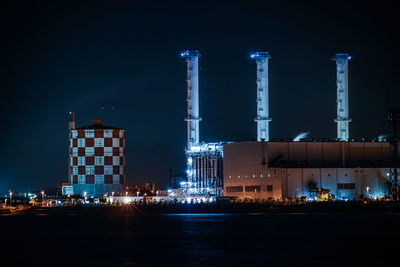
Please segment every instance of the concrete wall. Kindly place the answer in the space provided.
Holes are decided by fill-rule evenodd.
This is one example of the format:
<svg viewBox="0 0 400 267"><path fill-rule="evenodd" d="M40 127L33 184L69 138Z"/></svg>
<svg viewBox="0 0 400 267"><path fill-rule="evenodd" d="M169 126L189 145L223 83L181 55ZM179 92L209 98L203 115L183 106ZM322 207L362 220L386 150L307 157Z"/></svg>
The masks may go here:
<svg viewBox="0 0 400 267"><path fill-rule="evenodd" d="M284 198L297 197L309 197L313 195L309 187L310 182L316 183L318 188L329 189L336 197L352 199L362 195L367 196L367 190L370 197L380 197L386 195L389 168L382 168L373 165L378 161L391 159L390 148L387 143L356 142L352 143L334 142L269 142L262 144L258 142L244 142L224 145L224 165L223 169L224 179L224 195L237 197L241 199L266 199L273 198L277 200ZM302 167L279 167L269 166L280 160L285 160L293 162ZM246 192L245 186L260 186L260 192ZM365 164L369 161L371 166L360 168L347 166L361 163ZM242 192L228 192L230 187L242 187ZM262 165L262 149L267 159L267 164ZM272 185L273 192L267 192L267 185ZM335 167L326 167L322 162L326 162ZM345 167L337 167L344 161Z"/></svg>
<svg viewBox="0 0 400 267"><path fill-rule="evenodd" d="M389 143L383 142L267 142L265 145L269 165L275 167L301 167L305 166L312 167L355 167L359 166L366 167L384 167L382 164L390 162L392 156ZM250 151L254 149L258 149L259 142L245 142L240 144L242 150L244 149ZM225 147L230 150L229 146L233 147L238 144L230 144Z"/></svg>

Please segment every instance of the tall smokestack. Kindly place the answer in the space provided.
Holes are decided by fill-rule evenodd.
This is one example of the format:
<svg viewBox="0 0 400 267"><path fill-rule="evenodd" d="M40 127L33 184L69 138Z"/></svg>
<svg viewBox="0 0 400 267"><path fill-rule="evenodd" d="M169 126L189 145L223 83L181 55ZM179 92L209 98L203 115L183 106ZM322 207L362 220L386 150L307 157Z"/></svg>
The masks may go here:
<svg viewBox="0 0 400 267"><path fill-rule="evenodd" d="M199 143L199 122L201 119L199 116L199 82L198 59L200 56L199 50L188 50L181 53L181 57L185 58L187 65L187 100L187 117L184 119L187 123L187 149L190 150L194 144Z"/></svg>
<svg viewBox="0 0 400 267"><path fill-rule="evenodd" d="M348 93L348 62L352 57L348 54L337 53L333 60L336 61L337 77L337 118L333 121L337 122L337 138L341 141L348 141L349 137L349 123L351 120L349 117L349 107L348 102L349 104Z"/></svg>
<svg viewBox="0 0 400 267"><path fill-rule="evenodd" d="M71 130L75 129L75 113L73 112L69 112L70 117L69 124L69 130Z"/></svg>
<svg viewBox="0 0 400 267"><path fill-rule="evenodd" d="M268 75L268 61L270 57L269 52L258 52L250 54L250 58L255 60L257 65L257 116L255 120L257 123L257 141L266 140L264 141L269 141L269 122L272 120L269 116L269 103L268 96L269 92Z"/></svg>

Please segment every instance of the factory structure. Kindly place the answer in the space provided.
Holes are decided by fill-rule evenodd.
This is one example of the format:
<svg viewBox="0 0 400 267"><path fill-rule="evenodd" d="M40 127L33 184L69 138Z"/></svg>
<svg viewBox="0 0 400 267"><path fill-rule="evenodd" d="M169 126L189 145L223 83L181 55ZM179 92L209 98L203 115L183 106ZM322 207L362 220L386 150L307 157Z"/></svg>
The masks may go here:
<svg viewBox="0 0 400 267"><path fill-rule="evenodd" d="M363 197L374 198L388 195L388 184L393 178L393 173L397 174L398 165L390 142L378 139L360 142L350 138L349 125L351 121L349 117L348 76L348 64L351 57L347 54L338 54L332 59L336 62L337 106L337 115L334 121L337 125L337 134L334 142L327 139L320 141L315 140L307 141L298 137L292 141L270 141L269 132L270 117L268 96L269 92L268 73L270 54L266 52L251 53L250 58L256 62L256 105L257 141L241 142L225 142L205 143L200 141L199 123L201 119L199 112L199 50L189 50L181 53L187 64L187 118L187 144L186 148L187 170L187 181L182 183L180 191L191 197L209 196L213 197L220 196L233 197L240 200L280 200L298 198L316 199L318 194L324 193L334 199L355 199ZM177 190L171 194L178 195Z"/></svg>
<svg viewBox="0 0 400 267"><path fill-rule="evenodd" d="M223 186L222 162L223 154L223 143L219 142L215 143L208 143L200 142L199 127L199 123L202 119L199 115L199 62L200 53L196 50L189 50L181 53L181 57L185 58L187 69L187 77L186 81L187 85L187 116L185 120L187 124L187 144L186 148L187 168L187 182L180 183L186 194L201 195L221 195Z"/></svg>
<svg viewBox="0 0 400 267"><path fill-rule="evenodd" d="M122 193L125 182L125 130L119 128L103 125L101 120L94 120L92 125L75 128L75 114L71 111L69 126L69 145L68 168L68 185L62 187L62 195L78 195L86 197L104 197L108 195L117 195Z"/></svg>

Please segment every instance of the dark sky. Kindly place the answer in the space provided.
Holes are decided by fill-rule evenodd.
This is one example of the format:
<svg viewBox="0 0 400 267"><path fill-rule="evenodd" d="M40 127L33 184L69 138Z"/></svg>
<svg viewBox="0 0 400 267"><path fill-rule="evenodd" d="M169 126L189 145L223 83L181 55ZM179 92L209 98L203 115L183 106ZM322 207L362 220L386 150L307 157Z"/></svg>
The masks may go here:
<svg viewBox="0 0 400 267"><path fill-rule="evenodd" d="M288 139L303 131L310 131L313 138L335 138L336 126L333 120L336 114L335 63L329 59L337 52L350 52L353 58L349 66L350 109L351 123L350 136L356 138L377 136L385 132L385 115L389 106L399 102L399 48L396 8L379 0L373 6L364 1L317 1L324 4L300 3L296 1L260 1L226 2L206 1L157 4L149 1L97 1L82 3L71 1L10 1L2 2L0 11L1 120L0 193L10 189L20 191L54 186L58 181L67 179L68 123L68 111L76 111L77 126L90 124L93 119L102 119L104 124L125 128L127 132L127 177L129 182L154 181L162 186L168 185L168 168L178 171L185 169L184 148L186 143L185 108L185 63L177 54L183 49L199 49L203 55L200 61L200 113L203 118L200 128L200 140L205 141L246 141L256 137L256 125L254 121L256 110L255 64L248 57L250 51L265 50L273 54L270 63L270 95L271 137Z"/></svg>

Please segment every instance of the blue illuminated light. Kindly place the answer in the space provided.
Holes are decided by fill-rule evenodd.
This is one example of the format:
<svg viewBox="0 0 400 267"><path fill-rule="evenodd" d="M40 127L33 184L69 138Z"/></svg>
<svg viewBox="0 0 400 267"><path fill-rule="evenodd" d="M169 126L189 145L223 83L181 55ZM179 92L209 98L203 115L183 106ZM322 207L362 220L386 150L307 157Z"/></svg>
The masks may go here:
<svg viewBox="0 0 400 267"><path fill-rule="evenodd" d="M199 57L201 56L198 50L187 50L180 53L181 58L182 57Z"/></svg>
<svg viewBox="0 0 400 267"><path fill-rule="evenodd" d="M335 57L331 58L341 64L347 62L345 61L351 60L352 57L349 54L345 53L337 53Z"/></svg>
<svg viewBox="0 0 400 267"><path fill-rule="evenodd" d="M251 53L250 56L251 59L260 59L262 60L270 58L270 56L268 52L254 52L256 53Z"/></svg>

